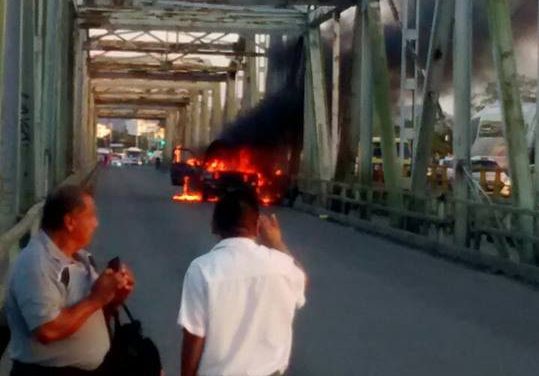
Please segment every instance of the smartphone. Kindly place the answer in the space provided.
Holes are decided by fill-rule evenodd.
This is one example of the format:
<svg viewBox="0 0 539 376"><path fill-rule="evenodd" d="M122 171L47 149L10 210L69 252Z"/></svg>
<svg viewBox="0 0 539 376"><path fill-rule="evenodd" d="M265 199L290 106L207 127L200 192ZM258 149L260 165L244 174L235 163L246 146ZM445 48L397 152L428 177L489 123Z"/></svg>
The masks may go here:
<svg viewBox="0 0 539 376"><path fill-rule="evenodd" d="M120 259L119 257L115 257L108 262L107 267L108 268L112 269L114 272L118 272L120 270L121 264Z"/></svg>

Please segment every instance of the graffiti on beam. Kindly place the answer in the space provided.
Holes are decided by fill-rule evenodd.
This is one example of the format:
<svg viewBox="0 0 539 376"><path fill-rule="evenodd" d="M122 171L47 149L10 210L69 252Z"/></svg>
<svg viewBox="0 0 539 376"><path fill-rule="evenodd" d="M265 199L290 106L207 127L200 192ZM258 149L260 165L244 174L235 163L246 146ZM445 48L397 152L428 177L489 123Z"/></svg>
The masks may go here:
<svg viewBox="0 0 539 376"><path fill-rule="evenodd" d="M27 93L22 93L21 96L20 124L21 128L20 127L21 133L21 142L22 146L26 147L30 146L32 140L30 121L31 123L30 105L29 107L30 97Z"/></svg>

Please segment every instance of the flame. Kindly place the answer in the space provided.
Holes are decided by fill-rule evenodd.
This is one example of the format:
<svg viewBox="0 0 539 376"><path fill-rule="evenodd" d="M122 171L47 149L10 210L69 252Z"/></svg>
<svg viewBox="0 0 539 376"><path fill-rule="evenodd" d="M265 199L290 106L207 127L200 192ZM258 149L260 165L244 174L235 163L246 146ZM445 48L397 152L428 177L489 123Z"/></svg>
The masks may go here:
<svg viewBox="0 0 539 376"><path fill-rule="evenodd" d="M280 200L280 193L275 191L278 187L273 180L281 177L285 174L281 168L276 166L274 170L267 172L268 176L258 167L253 162L254 157L251 150L244 148L231 154L217 158L213 158L205 162L204 167L206 171L212 174L214 179L220 179L220 172L235 172L243 174L242 178L245 183L250 183L256 190L262 205L267 206L274 204Z"/></svg>
<svg viewBox="0 0 539 376"><path fill-rule="evenodd" d="M265 206L270 206L273 202L274 201L270 196L266 195L267 196L262 196L260 199L261 203Z"/></svg>
<svg viewBox="0 0 539 376"><path fill-rule="evenodd" d="M186 161L187 164L193 167L195 167L200 164L199 161L195 158L191 158Z"/></svg>
<svg viewBox="0 0 539 376"><path fill-rule="evenodd" d="M175 194L172 198L173 201L188 202L201 202L202 200L202 195L199 193L190 193L189 190L189 181L190 179L188 176L184 177L183 190L182 194Z"/></svg>

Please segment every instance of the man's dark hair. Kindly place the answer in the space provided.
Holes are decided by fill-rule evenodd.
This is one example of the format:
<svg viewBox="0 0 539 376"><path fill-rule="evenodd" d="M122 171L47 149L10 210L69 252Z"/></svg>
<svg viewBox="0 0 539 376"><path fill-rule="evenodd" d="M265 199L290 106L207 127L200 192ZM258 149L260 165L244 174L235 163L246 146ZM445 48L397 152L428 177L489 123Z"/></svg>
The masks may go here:
<svg viewBox="0 0 539 376"><path fill-rule="evenodd" d="M43 214L41 224L41 228L46 232L52 232L64 229L64 216L78 209L83 209L85 205L84 200L84 196L91 195L88 191L76 185L66 185L57 189L49 194L46 199L43 210Z"/></svg>
<svg viewBox="0 0 539 376"><path fill-rule="evenodd" d="M248 189L241 189L232 191L227 193L216 203L213 215L213 226L214 232L224 238L256 235L256 231L259 212L259 208L258 199L256 193Z"/></svg>

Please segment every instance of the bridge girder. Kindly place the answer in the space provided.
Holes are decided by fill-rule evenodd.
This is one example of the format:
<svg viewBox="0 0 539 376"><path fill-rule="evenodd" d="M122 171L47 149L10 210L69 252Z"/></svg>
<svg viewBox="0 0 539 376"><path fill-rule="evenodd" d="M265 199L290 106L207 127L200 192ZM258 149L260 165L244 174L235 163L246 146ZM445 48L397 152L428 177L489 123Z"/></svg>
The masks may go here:
<svg viewBox="0 0 539 376"><path fill-rule="evenodd" d="M177 43L163 42L141 41L132 41L126 42L122 40L117 40L97 39L86 42L84 46L85 50L92 51L114 51L129 52L152 53L183 54L210 55L233 56L265 56L265 52L248 52L242 51L238 43Z"/></svg>
<svg viewBox="0 0 539 376"><path fill-rule="evenodd" d="M312 12L309 6L315 6L321 8L345 9L355 4L353 0L254 0L250 1L242 0L179 1L157 0L150 2L142 0L103 0L99 1L81 0L75 2L79 17L79 25L83 28L105 28L109 30L122 29L149 30L168 30L248 32L266 32L277 31L283 33L305 31L309 25L320 15ZM319 22L327 18L322 16Z"/></svg>

